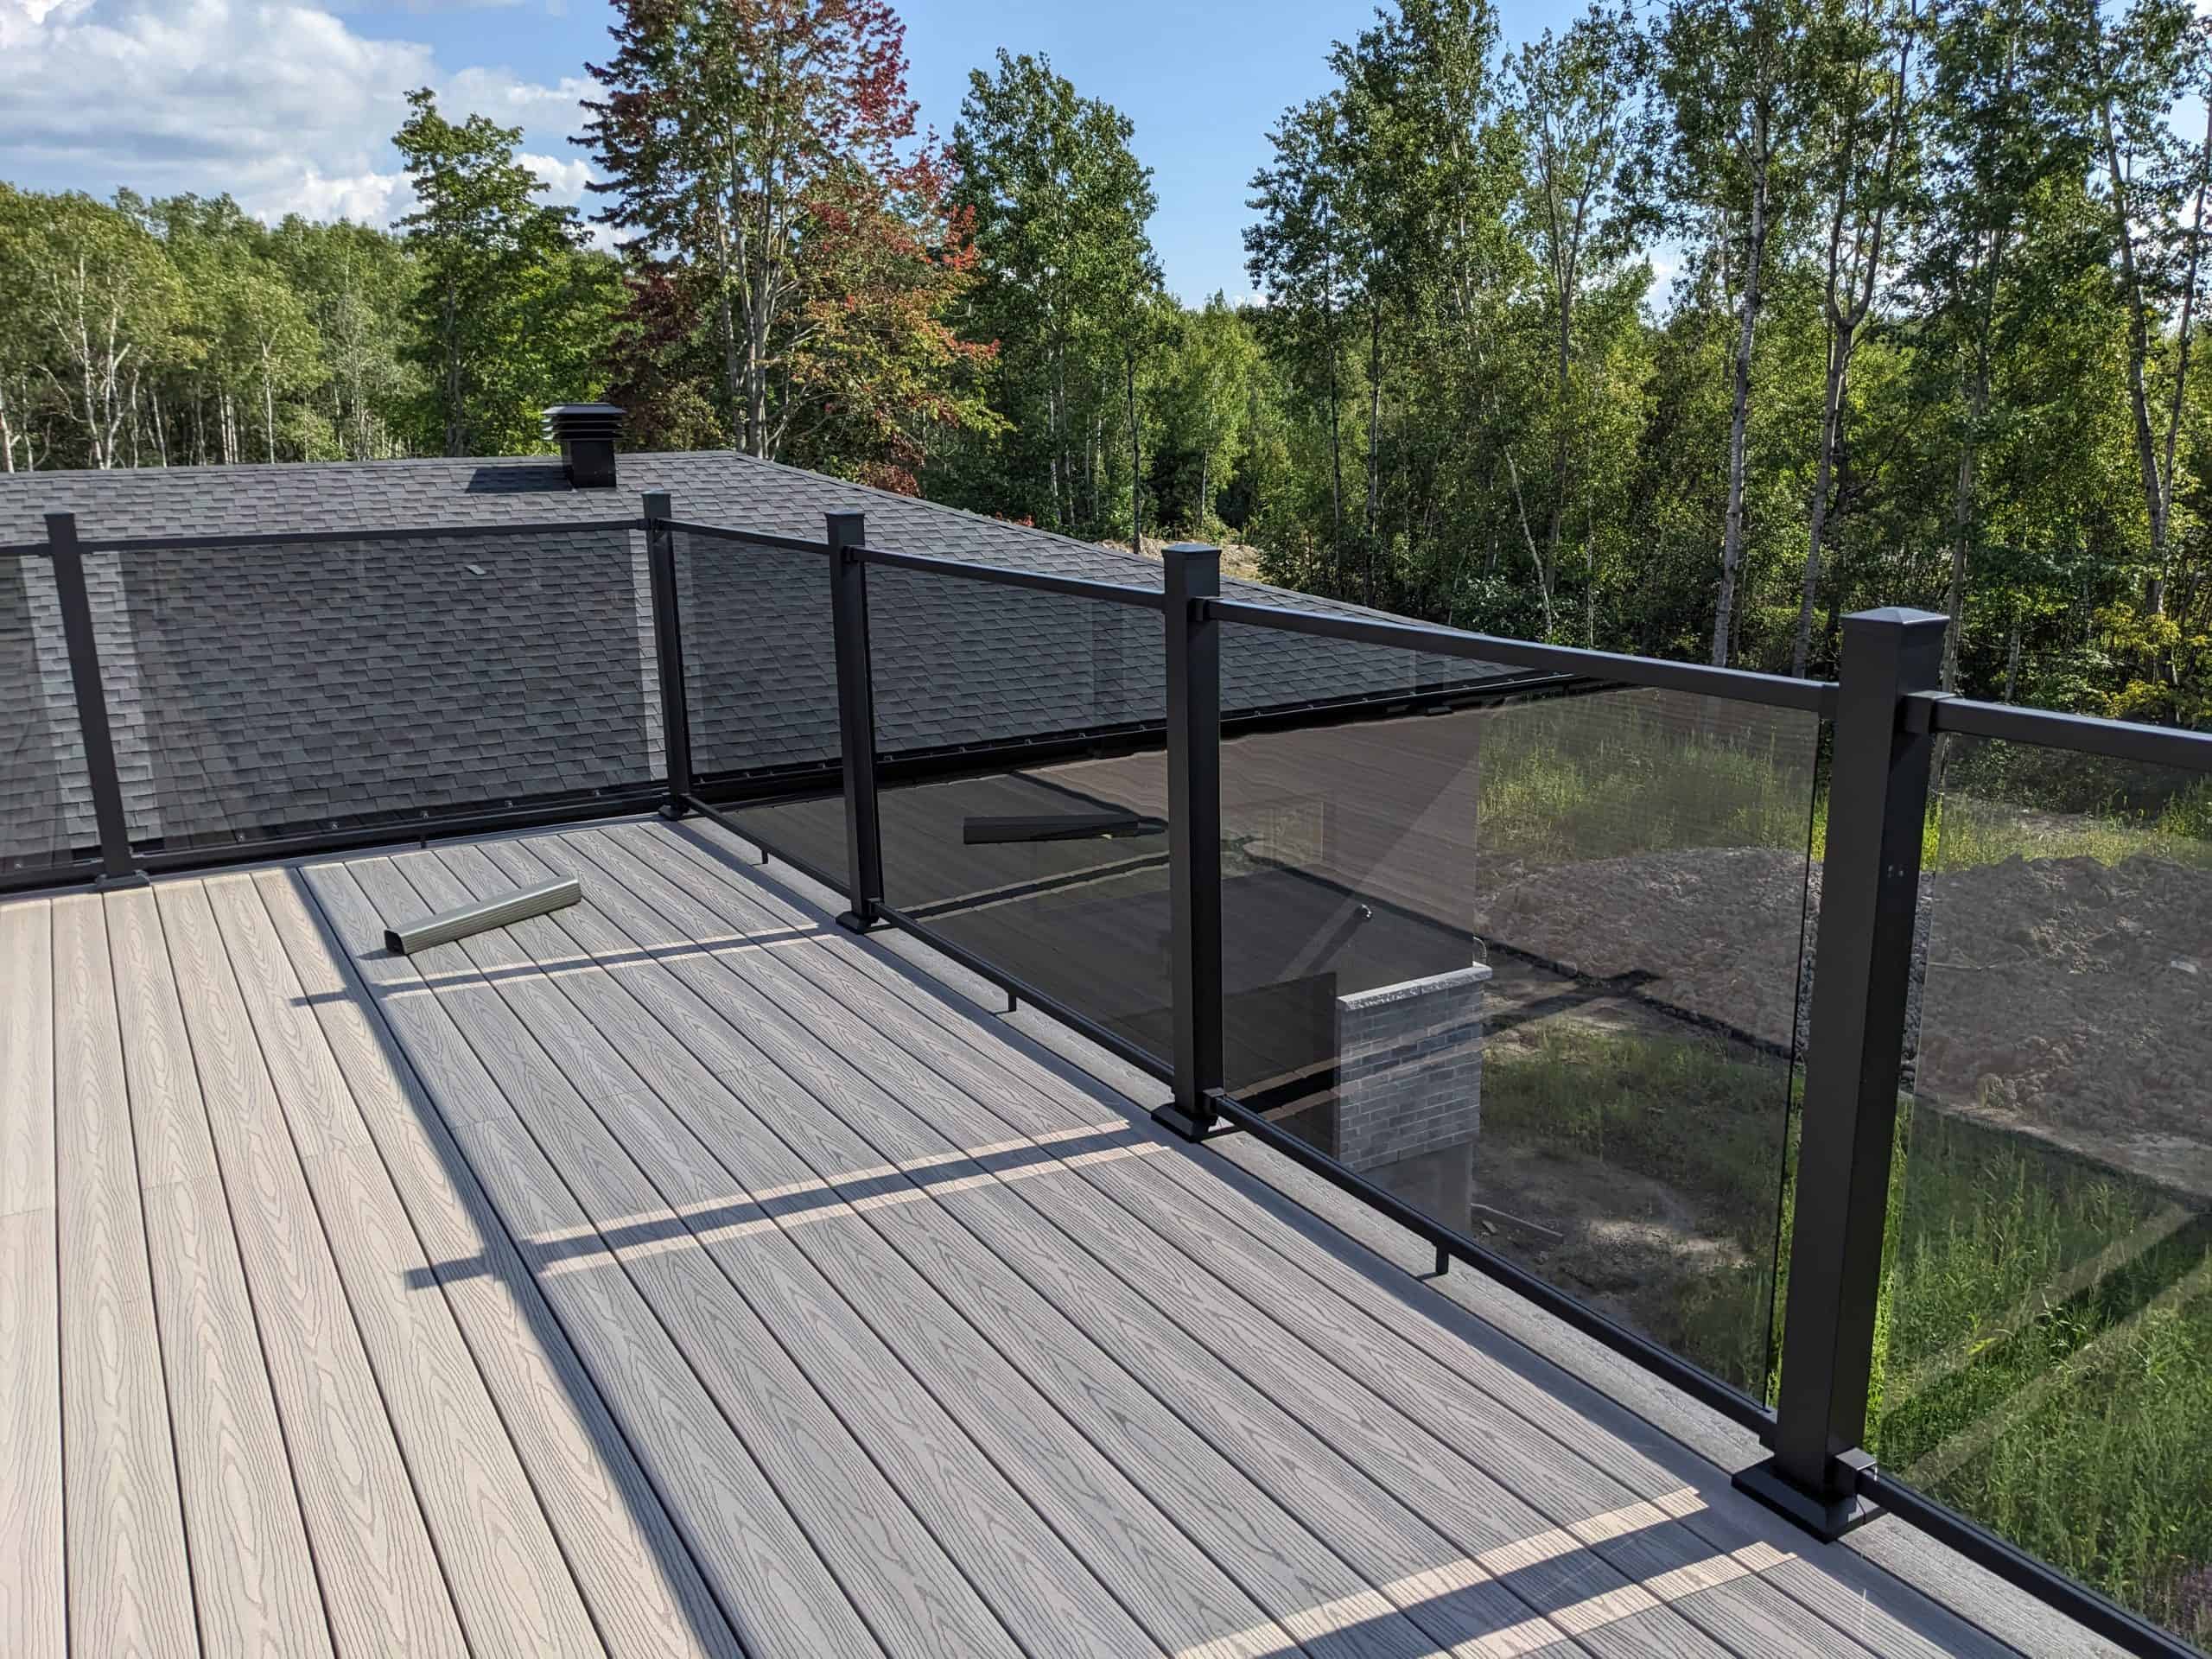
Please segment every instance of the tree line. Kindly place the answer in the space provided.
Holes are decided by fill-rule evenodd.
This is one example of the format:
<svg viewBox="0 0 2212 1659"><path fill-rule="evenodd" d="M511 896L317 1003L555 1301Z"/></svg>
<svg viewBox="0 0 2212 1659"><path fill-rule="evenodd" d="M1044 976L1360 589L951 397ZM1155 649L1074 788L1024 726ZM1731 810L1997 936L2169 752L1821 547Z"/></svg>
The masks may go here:
<svg viewBox="0 0 2212 1659"><path fill-rule="evenodd" d="M621 284L616 261L592 250L576 213L542 203L539 180L515 157L521 134L477 116L456 126L421 92L395 137L415 184L416 208L391 228L288 217L272 228L247 215L230 196L145 199L126 189L105 204L81 194L0 189L0 470L383 459L410 454L505 454L540 446L538 408L576 397L602 378L602 345L618 315Z"/></svg>
<svg viewBox="0 0 2212 1659"><path fill-rule="evenodd" d="M638 447L734 448L1096 539L1177 531L1236 538L1274 580L1466 627L1802 673L1833 666L1841 616L1866 603L1916 603L1954 616L1947 683L1981 694L2196 725L2212 717L2212 594L2205 557L2212 397L2194 363L2211 155L2206 27L2183 0L1601 0L1566 29L1509 44L1487 0L1395 0L1329 54L1327 90L1281 112L1249 194L1249 301L1185 305L1166 292L1147 229L1157 201L1132 123L1039 58L1005 54L975 72L949 140L920 129L899 17L886 0L785 0L759 7L621 0L581 134L597 175L586 213L548 206L510 128L448 119L423 92L397 136L416 206L393 227L251 221L226 198L95 201L0 188L0 448L10 468L510 452L535 447L540 404L600 395L626 405Z"/></svg>

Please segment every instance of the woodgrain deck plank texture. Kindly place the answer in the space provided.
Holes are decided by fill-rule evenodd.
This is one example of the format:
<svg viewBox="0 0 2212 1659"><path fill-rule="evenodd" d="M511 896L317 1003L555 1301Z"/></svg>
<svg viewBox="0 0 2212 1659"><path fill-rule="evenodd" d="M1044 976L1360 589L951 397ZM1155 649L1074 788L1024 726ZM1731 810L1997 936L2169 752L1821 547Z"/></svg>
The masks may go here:
<svg viewBox="0 0 2212 1659"><path fill-rule="evenodd" d="M1405 1274L1231 1160L1166 1138L1078 1041L1044 1043L925 971L926 953L836 929L825 891L710 826L628 821L0 905L0 1643L9 1656L432 1654L1211 1659L1549 1656L1907 1659L2014 1651L1847 1552L1814 1544L1732 1491L1723 1471ZM407 958L383 950L383 927L556 874L582 880L582 905Z"/></svg>

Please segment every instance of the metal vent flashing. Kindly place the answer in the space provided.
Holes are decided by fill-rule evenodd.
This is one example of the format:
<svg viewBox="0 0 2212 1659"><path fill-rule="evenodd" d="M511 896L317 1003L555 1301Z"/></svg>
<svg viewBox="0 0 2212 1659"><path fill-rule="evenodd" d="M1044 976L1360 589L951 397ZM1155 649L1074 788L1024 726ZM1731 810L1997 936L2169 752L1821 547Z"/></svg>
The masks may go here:
<svg viewBox="0 0 2212 1659"><path fill-rule="evenodd" d="M559 445L565 471L572 486L578 488L614 488L617 483L616 443L625 410L620 407L603 403L552 405L543 411L544 435Z"/></svg>

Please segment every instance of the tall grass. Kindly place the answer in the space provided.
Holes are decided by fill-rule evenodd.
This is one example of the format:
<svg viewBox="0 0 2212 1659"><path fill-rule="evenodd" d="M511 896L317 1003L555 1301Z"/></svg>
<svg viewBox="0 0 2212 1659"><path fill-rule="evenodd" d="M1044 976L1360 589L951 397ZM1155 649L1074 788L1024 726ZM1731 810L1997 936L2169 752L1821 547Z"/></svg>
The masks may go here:
<svg viewBox="0 0 2212 1659"><path fill-rule="evenodd" d="M1710 730L1682 717L1685 698L1665 703L1622 701L1626 693L1598 697L1518 705L1486 719L1481 738L1480 835L1485 853L1525 864L1547 865L1698 847L1764 847L1804 850L1813 803L1817 732L1810 719L1775 711L1747 711Z"/></svg>
<svg viewBox="0 0 2212 1659"><path fill-rule="evenodd" d="M1500 710L1484 723L1481 757L1481 836L1485 852L1520 865L1543 866L1698 847L1758 847L1823 856L1828 814L1824 769L1817 762L1818 730L1809 718L1774 710L1729 709L1724 715L1689 718L1693 699L1665 694L1610 693L1595 697L1521 704ZM1981 744L1947 770L1952 784L1930 802L1923 833L1923 868L1950 872L2024 858L2088 857L2109 865L2145 855L2212 869L2212 779L2197 779L2158 791L2083 756L2063 785L2038 771L2023 779L1994 752L2021 746Z"/></svg>
<svg viewBox="0 0 2212 1659"><path fill-rule="evenodd" d="M2212 1294L2190 1294L2212 1270L2212 1215L2145 1182L2040 1141L1904 1100L1899 1116L1867 1444L1885 1463L2018 1544L2199 1643L2212 1643ZM1483 1141L1616 1169L1669 1187L1703 1235L1733 1246L1721 1257L1684 1252L1678 1270L1608 1291L1644 1332L1748 1390L1773 1397L1795 1189L1786 1179L1785 1071L1700 1033L1650 1033L1555 1020L1491 1049L1485 1059ZM1557 1274L1560 1265L1539 1252L1531 1265Z"/></svg>

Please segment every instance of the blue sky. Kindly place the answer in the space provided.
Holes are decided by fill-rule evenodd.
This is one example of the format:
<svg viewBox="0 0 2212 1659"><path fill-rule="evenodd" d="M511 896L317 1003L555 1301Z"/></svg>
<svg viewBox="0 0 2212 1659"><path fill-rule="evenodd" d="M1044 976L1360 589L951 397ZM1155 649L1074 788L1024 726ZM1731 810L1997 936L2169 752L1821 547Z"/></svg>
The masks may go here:
<svg viewBox="0 0 2212 1659"><path fill-rule="evenodd" d="M609 49L603 0L0 0L0 178L36 188L79 188L104 195L125 184L149 193L231 190L251 212L387 219L405 207L404 185L388 142L408 86L433 84L451 113L475 108L525 130L524 149L559 200L581 198L586 161L571 145L584 63ZM1186 301L1247 290L1241 245L1246 181L1266 157L1265 132L1281 109L1322 89L1329 42L1355 34L1372 15L1372 4L1332 0L1064 0L1012 6L978 0L903 0L915 90L925 120L949 137L971 68L989 64L997 48L1046 54L1084 93L1113 102L1135 122L1137 152L1154 168L1160 207L1152 230L1170 286ZM1565 0L1503 8L1508 39L1523 38L1573 14ZM111 95L87 100L86 85Z"/></svg>

